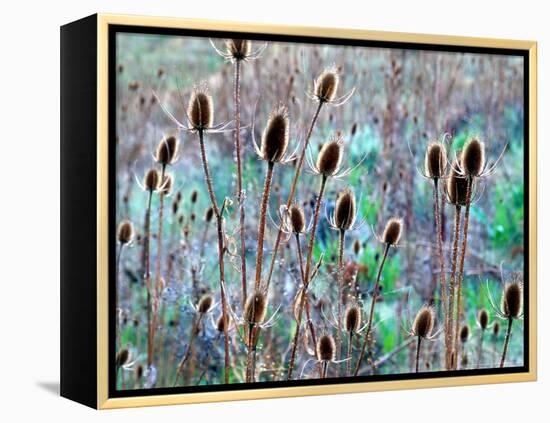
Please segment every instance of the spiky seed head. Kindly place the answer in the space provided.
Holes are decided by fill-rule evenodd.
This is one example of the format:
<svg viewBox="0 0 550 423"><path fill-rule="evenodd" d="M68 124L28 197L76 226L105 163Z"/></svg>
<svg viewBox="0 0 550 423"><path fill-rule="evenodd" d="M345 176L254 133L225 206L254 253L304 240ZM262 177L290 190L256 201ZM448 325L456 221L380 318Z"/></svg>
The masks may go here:
<svg viewBox="0 0 550 423"><path fill-rule="evenodd" d="M322 145L321 149L318 155L316 166L319 173L325 176L334 176L339 170L342 162L343 150L343 139L341 135L336 135Z"/></svg>
<svg viewBox="0 0 550 423"><path fill-rule="evenodd" d="M353 251L355 255L358 255L360 253L361 247L361 241L360 243L359 239L355 239L355 240L353 244Z"/></svg>
<svg viewBox="0 0 550 423"><path fill-rule="evenodd" d="M324 334L317 340L317 355L320 361L334 361L336 348L334 338L329 334Z"/></svg>
<svg viewBox="0 0 550 423"><path fill-rule="evenodd" d="M505 285L504 293L502 300L501 311L504 316L508 318L519 318L521 313L523 300L522 289L521 284L517 281L513 281Z"/></svg>
<svg viewBox="0 0 550 423"><path fill-rule="evenodd" d="M495 321L494 325L493 326L493 335L496 337L498 337L500 329L500 325L498 321Z"/></svg>
<svg viewBox="0 0 550 423"><path fill-rule="evenodd" d="M434 326L435 316L433 308L428 306L423 306L417 314L413 323L412 331L413 335L423 338L426 338L430 336Z"/></svg>
<svg viewBox="0 0 550 423"><path fill-rule="evenodd" d="M299 234L305 232L306 222L304 210L300 205L296 204L292 204L289 209L288 213L288 217L291 229L295 234Z"/></svg>
<svg viewBox="0 0 550 423"><path fill-rule="evenodd" d="M356 201L355 196L352 190L348 188L346 188L338 194L336 201L334 215L334 222L337 228L341 230L350 230L355 222L356 214Z"/></svg>
<svg viewBox="0 0 550 423"><path fill-rule="evenodd" d="M128 220L123 220L119 225L117 231L117 239L119 243L124 245L129 243L133 241L134 235L134 228L132 222Z"/></svg>
<svg viewBox="0 0 550 423"><path fill-rule="evenodd" d="M314 86L314 94L320 102L330 102L335 98L339 83L339 76L337 70L334 68L327 68L321 73L315 81Z"/></svg>
<svg viewBox="0 0 550 423"><path fill-rule="evenodd" d="M175 215L177 214L179 207L179 203L178 201L174 201L172 204L172 214Z"/></svg>
<svg viewBox="0 0 550 423"><path fill-rule="evenodd" d="M173 164L177 157L178 150L179 146L179 141L177 137L173 136L164 137L158 144L154 155L155 161L163 165L168 165Z"/></svg>
<svg viewBox="0 0 550 423"><path fill-rule="evenodd" d="M478 315L478 322L482 330L483 330L487 329L489 321L489 316L487 311L484 307L483 309L479 310Z"/></svg>
<svg viewBox="0 0 550 423"><path fill-rule="evenodd" d="M443 177L445 172L446 162L446 150L444 146L441 142L436 141L430 143L426 151L425 160L425 174L430 178L435 179L439 179Z"/></svg>
<svg viewBox="0 0 550 423"><path fill-rule="evenodd" d="M182 194L180 190L178 190L177 194L176 192L175 202L181 202L182 198Z"/></svg>
<svg viewBox="0 0 550 423"><path fill-rule="evenodd" d="M485 148L484 143L480 141L476 138L471 138L466 144L462 152L462 158L461 163L463 172L469 177L476 177L480 176L483 171L485 163Z"/></svg>
<svg viewBox="0 0 550 423"><path fill-rule="evenodd" d="M214 109L212 97L209 93L205 85L201 85L193 90L189 104L187 114L191 128L195 130L205 130L210 128L213 126L214 114Z"/></svg>
<svg viewBox="0 0 550 423"><path fill-rule="evenodd" d="M200 300L198 305L197 310L199 313L204 314L208 312L211 308L213 303L213 297L209 294L205 294Z"/></svg>
<svg viewBox="0 0 550 423"><path fill-rule="evenodd" d="M250 55L251 49L251 41L249 40L234 39L230 39L226 41L226 49L228 54L236 60L244 60Z"/></svg>
<svg viewBox="0 0 550 423"><path fill-rule="evenodd" d="M167 174L163 176L165 177L164 178L160 188L161 192L161 194L165 196L169 196L172 192L173 186L173 177L171 174Z"/></svg>
<svg viewBox="0 0 550 423"><path fill-rule="evenodd" d="M215 325L218 332L224 332L225 324L225 320L223 314L220 314L220 315L217 320Z"/></svg>
<svg viewBox="0 0 550 423"><path fill-rule="evenodd" d="M467 342L468 339L470 334L470 330L468 325L466 324L462 326L460 332L460 339L463 344Z"/></svg>
<svg viewBox="0 0 550 423"><path fill-rule="evenodd" d="M124 348L117 353L116 358L116 367L120 367L127 363L129 358L129 350L125 348Z"/></svg>
<svg viewBox="0 0 550 423"><path fill-rule="evenodd" d="M284 106L280 105L275 107L271 113L261 139L260 151L263 159L269 162L278 162L282 160L287 149L289 141L289 120L287 108Z"/></svg>
<svg viewBox="0 0 550 423"><path fill-rule="evenodd" d="M265 294L259 290L255 290L247 299L244 310L244 318L247 323L252 324L261 324L265 318L267 311L267 298Z"/></svg>
<svg viewBox="0 0 550 423"><path fill-rule="evenodd" d="M210 223L213 217L213 209L214 208L210 207L206 210L205 215L205 221Z"/></svg>
<svg viewBox="0 0 550 423"><path fill-rule="evenodd" d="M347 307L345 314L345 320L344 318L345 325L345 329L347 332L354 333L358 331L361 324L361 311L359 307L355 304L354 304Z"/></svg>
<svg viewBox="0 0 550 423"><path fill-rule="evenodd" d="M467 179L459 174L455 170L451 170L451 172L447 180L447 185L446 190L448 201L452 204L456 206L465 206L467 202L467 186L468 182ZM453 165L453 167L458 167L458 163L456 161Z"/></svg>
<svg viewBox="0 0 550 423"><path fill-rule="evenodd" d="M198 192L195 190L193 190L191 194L191 195L190 199L192 204L196 203L198 195Z"/></svg>
<svg viewBox="0 0 550 423"><path fill-rule="evenodd" d="M160 186L160 175L158 171L154 169L150 169L146 174L144 178L144 184L143 184L146 190L150 192L153 192L158 190Z"/></svg>
<svg viewBox="0 0 550 423"><path fill-rule="evenodd" d="M382 237L383 242L386 244L396 246L401 238L402 232L403 222L401 218L394 217L389 219L385 227Z"/></svg>

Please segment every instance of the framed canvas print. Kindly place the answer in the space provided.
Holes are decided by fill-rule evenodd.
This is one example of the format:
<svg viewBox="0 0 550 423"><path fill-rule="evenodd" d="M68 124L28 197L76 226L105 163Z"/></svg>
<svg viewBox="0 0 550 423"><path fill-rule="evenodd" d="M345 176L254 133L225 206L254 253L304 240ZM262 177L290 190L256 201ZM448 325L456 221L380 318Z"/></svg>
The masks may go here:
<svg viewBox="0 0 550 423"><path fill-rule="evenodd" d="M61 395L95 408L105 408L536 380L536 42L333 29L256 25L165 18L94 15L61 27Z"/></svg>

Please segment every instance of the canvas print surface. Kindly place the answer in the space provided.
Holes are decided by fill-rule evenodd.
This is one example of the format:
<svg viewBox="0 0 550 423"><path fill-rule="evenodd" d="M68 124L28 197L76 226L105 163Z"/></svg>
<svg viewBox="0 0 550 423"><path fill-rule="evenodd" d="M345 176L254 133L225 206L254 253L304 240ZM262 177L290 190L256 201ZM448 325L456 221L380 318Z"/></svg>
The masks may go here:
<svg viewBox="0 0 550 423"><path fill-rule="evenodd" d="M110 241L115 257L111 374L115 391L173 388L205 389L227 385L249 387L409 378L520 370L525 364L524 297L528 284L525 275L525 139L524 57L507 54L434 50L394 46L353 46L327 42L243 40L191 35L164 35L121 32L116 34L115 75L115 122L114 157L116 236Z"/></svg>

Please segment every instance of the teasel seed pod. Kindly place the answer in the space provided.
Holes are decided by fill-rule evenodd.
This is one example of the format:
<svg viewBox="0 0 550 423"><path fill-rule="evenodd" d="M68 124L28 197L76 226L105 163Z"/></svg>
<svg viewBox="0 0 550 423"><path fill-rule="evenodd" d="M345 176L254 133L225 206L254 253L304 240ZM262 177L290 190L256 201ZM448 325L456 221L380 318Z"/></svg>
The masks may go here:
<svg viewBox="0 0 550 423"><path fill-rule="evenodd" d="M322 361L334 361L335 357L335 353L336 347L334 339L330 334L324 334L318 339L316 348L317 352L317 357Z"/></svg>
<svg viewBox="0 0 550 423"><path fill-rule="evenodd" d="M333 67L324 70L318 77L315 81L314 86L314 94L320 102L329 102L335 99L339 83L339 76L337 70Z"/></svg>
<svg viewBox="0 0 550 423"><path fill-rule="evenodd" d="M179 207L179 203L176 199L172 204L172 214L175 215L177 214Z"/></svg>
<svg viewBox="0 0 550 423"><path fill-rule="evenodd" d="M200 314L204 314L208 312L211 308L213 303L213 299L211 295L209 294L205 294L200 300L198 305L197 310Z"/></svg>
<svg viewBox="0 0 550 423"><path fill-rule="evenodd" d="M467 202L467 183L468 183L466 178L458 174L455 170L451 170L447 180L447 185L446 190L447 198L450 204L457 206L465 206ZM457 167L459 166L456 161L452 167Z"/></svg>
<svg viewBox="0 0 550 423"><path fill-rule="evenodd" d="M173 186L173 176L170 174L166 174L168 175L165 175L162 183L160 189L160 193L165 196L169 196L172 192Z"/></svg>
<svg viewBox="0 0 550 423"><path fill-rule="evenodd" d="M223 333L224 332L225 324L225 320L223 314L220 314L220 315L216 321L215 325L216 329L219 333Z"/></svg>
<svg viewBox="0 0 550 423"><path fill-rule="evenodd" d="M334 176L339 170L342 162L343 150L343 139L341 135L336 135L328 141L323 144L319 153L316 165L317 171L324 176Z"/></svg>
<svg viewBox="0 0 550 423"><path fill-rule="evenodd" d="M251 41L249 40L234 39L230 39L226 41L226 49L228 54L236 60L244 60L250 55L251 49Z"/></svg>
<svg viewBox="0 0 550 423"><path fill-rule="evenodd" d="M500 329L500 325L498 321L495 321L494 325L493 326L493 335L494 337L498 337Z"/></svg>
<svg viewBox="0 0 550 423"><path fill-rule="evenodd" d="M192 204L196 203L198 195L198 192L195 190L193 190L191 194L191 195L190 199Z"/></svg>
<svg viewBox="0 0 550 423"><path fill-rule="evenodd" d="M403 222L401 218L396 218L394 217L389 219L383 232L382 241L386 244L394 246L397 245L401 237L402 233Z"/></svg>
<svg viewBox="0 0 550 423"><path fill-rule="evenodd" d="M412 334L419 337L424 338L428 338L431 336L434 325L435 320L435 316L433 308L428 306L423 306L417 314L413 323L412 330Z"/></svg>
<svg viewBox="0 0 550 423"><path fill-rule="evenodd" d="M206 210L205 215L205 221L208 223L212 221L213 215L213 209L214 208L210 207Z"/></svg>
<svg viewBox="0 0 550 423"><path fill-rule="evenodd" d="M446 150L444 146L441 142L435 141L429 144L426 151L425 160L425 173L427 177L434 179L440 179L444 176L445 172L446 164Z"/></svg>
<svg viewBox="0 0 550 423"><path fill-rule="evenodd" d="M177 155L179 147L179 139L172 135L162 139L157 146L154 156L156 162L161 164L165 166L173 164L177 158Z"/></svg>
<svg viewBox="0 0 550 423"><path fill-rule="evenodd" d="M290 225L292 232L296 234L300 234L304 232L306 227L306 222L304 210L300 205L296 204L292 204L288 211L288 217Z"/></svg>
<svg viewBox="0 0 550 423"><path fill-rule="evenodd" d="M355 222L356 214L356 201L355 196L352 190L348 188L346 188L338 194L336 201L334 215L334 222L337 228L341 230L348 230L352 228Z"/></svg>
<svg viewBox="0 0 550 423"><path fill-rule="evenodd" d="M160 175L158 171L154 169L150 169L146 174L144 178L144 184L143 184L146 190L150 192L154 192L158 190L160 186Z"/></svg>
<svg viewBox="0 0 550 423"><path fill-rule="evenodd" d="M195 88L192 93L187 112L189 122L191 129L198 131L205 130L213 126L214 116L214 109L212 97L208 92L206 85L202 85Z"/></svg>
<svg viewBox="0 0 550 423"><path fill-rule="evenodd" d="M129 357L129 353L128 349L124 348L117 353L115 361L116 365L117 368L121 367L128 362Z"/></svg>
<svg viewBox="0 0 550 423"><path fill-rule="evenodd" d="M460 332L460 339L462 344L466 343L469 338L470 332L469 326L466 324L462 326Z"/></svg>
<svg viewBox="0 0 550 423"><path fill-rule="evenodd" d="M346 332L351 333L355 333L359 330L361 323L361 312L360 307L354 304L347 307L345 314L345 318L344 319L345 325L344 325Z"/></svg>
<svg viewBox="0 0 550 423"><path fill-rule="evenodd" d="M279 104L271 113L261 139L260 152L263 159L269 162L278 162L282 160L286 152L289 142L289 120L287 108Z"/></svg>
<svg viewBox="0 0 550 423"><path fill-rule="evenodd" d="M267 298L265 294L259 290L255 290L247 299L244 310L244 319L247 323L252 324L261 324L265 318L267 311Z"/></svg>
<svg viewBox="0 0 550 423"><path fill-rule="evenodd" d="M134 237L134 228L132 223L128 220L124 220L119 224L117 232L117 239L119 243L123 245L128 244L133 241Z"/></svg>
<svg viewBox="0 0 550 423"><path fill-rule="evenodd" d="M522 288L519 282L515 281L507 284L505 287L504 293L502 299L501 311L503 315L507 318L512 319L510 318L516 319L520 317L521 312L522 308L523 296Z"/></svg>
<svg viewBox="0 0 550 423"><path fill-rule="evenodd" d="M482 330L483 330L487 329L489 321L489 316L487 310L483 308L478 313L478 322Z"/></svg>
<svg viewBox="0 0 550 423"><path fill-rule="evenodd" d="M466 143L462 152L461 167L466 176L471 177L476 177L482 174L485 163L485 148L484 143L475 138L473 138Z"/></svg>
<svg viewBox="0 0 550 423"><path fill-rule="evenodd" d="M361 249L361 241L360 243L359 239L355 239L354 243L353 244L353 251L356 256L360 253Z"/></svg>

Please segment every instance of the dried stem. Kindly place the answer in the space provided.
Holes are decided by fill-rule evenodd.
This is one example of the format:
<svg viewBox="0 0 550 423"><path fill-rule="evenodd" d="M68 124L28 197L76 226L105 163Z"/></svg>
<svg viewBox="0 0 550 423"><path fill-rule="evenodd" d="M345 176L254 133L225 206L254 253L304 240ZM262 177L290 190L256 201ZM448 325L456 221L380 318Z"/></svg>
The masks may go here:
<svg viewBox="0 0 550 423"><path fill-rule="evenodd" d="M508 324L506 333L505 338L503 350L500 362L500 368L503 368L505 363L506 357L507 352L510 338L513 320L513 318L509 318L508 320Z"/></svg>
<svg viewBox="0 0 550 423"><path fill-rule="evenodd" d="M415 372L418 373L419 369L419 362L420 354L421 342L422 338L419 336L418 336L416 352L416 353Z"/></svg>
<svg viewBox="0 0 550 423"><path fill-rule="evenodd" d="M338 263L337 288L338 292L337 305L337 320L336 351L337 360L341 360L342 336L341 338L342 324L342 304L343 282L343 277L344 267L343 260L344 252L345 234L345 230L339 230L339 250Z"/></svg>
<svg viewBox="0 0 550 423"><path fill-rule="evenodd" d="M483 352L483 343L484 339L485 329L481 329L480 338L478 349L477 368L479 368L481 364Z"/></svg>
<svg viewBox="0 0 550 423"><path fill-rule="evenodd" d="M217 224L218 248L218 256L220 287L220 292L222 307L222 317L224 320L224 379L226 384L229 384L229 372L230 362L229 351L228 320L227 303L224 286L225 282L224 257L225 250L224 246L223 217L218 206L214 192L204 145L204 131L199 129L198 134L201 158L204 172L205 180Z"/></svg>
<svg viewBox="0 0 550 423"><path fill-rule="evenodd" d="M450 370L451 366L451 356L453 352L452 344L453 334L454 310L456 275L458 256L458 248L460 236L460 229L461 209L461 205L456 205L455 208L454 222L453 239L451 266L451 271L450 290L448 312L448 321L446 322L448 329L448 334L449 352L448 350L446 359L447 369Z"/></svg>
<svg viewBox="0 0 550 423"><path fill-rule="evenodd" d="M390 244L386 243L384 249L383 256L379 267L377 276L373 291L371 305L369 315L369 319L365 330L365 334L359 358L357 362L356 367L354 372L354 376L357 376L363 359L365 354L366 348L371 330L374 316L374 308L376 303L379 285L380 280L384 265L390 248Z"/></svg>
<svg viewBox="0 0 550 423"><path fill-rule="evenodd" d="M268 163L260 209L259 225L258 230L258 240L256 262L256 267L255 288L258 289L260 288L262 269L263 255L263 247L264 241L267 210L273 174L274 162L268 162Z"/></svg>
<svg viewBox="0 0 550 423"><path fill-rule="evenodd" d="M204 314L200 313L199 312L198 317L195 317L194 322L191 328L191 332L190 339L187 349L182 359L178 365L174 382L174 386L177 386L178 380L189 357L192 350L193 344L195 339L198 332L198 328Z"/></svg>
<svg viewBox="0 0 550 423"><path fill-rule="evenodd" d="M348 344L348 348L346 358L347 359L346 366L346 376L350 377L351 371L351 365L352 347L353 335L353 331L349 331Z"/></svg>
<svg viewBox="0 0 550 423"><path fill-rule="evenodd" d="M296 167L295 173L286 205L287 209L290 207L293 201L298 179L301 173L306 153L313 130L315 124L317 120L324 102L320 102L314 114L305 139ZM273 249L271 261L266 283L267 288L269 287L277 257L278 250L282 237L282 228L283 222L281 221L279 225L276 241Z"/></svg>
<svg viewBox="0 0 550 423"><path fill-rule="evenodd" d="M152 339L151 296L150 258L150 236L151 214L151 205L153 192L149 190L148 206L147 206L145 226L145 270L147 297L146 301L147 315L147 326L148 330L147 343L147 366L150 367L153 362L153 344Z"/></svg>

